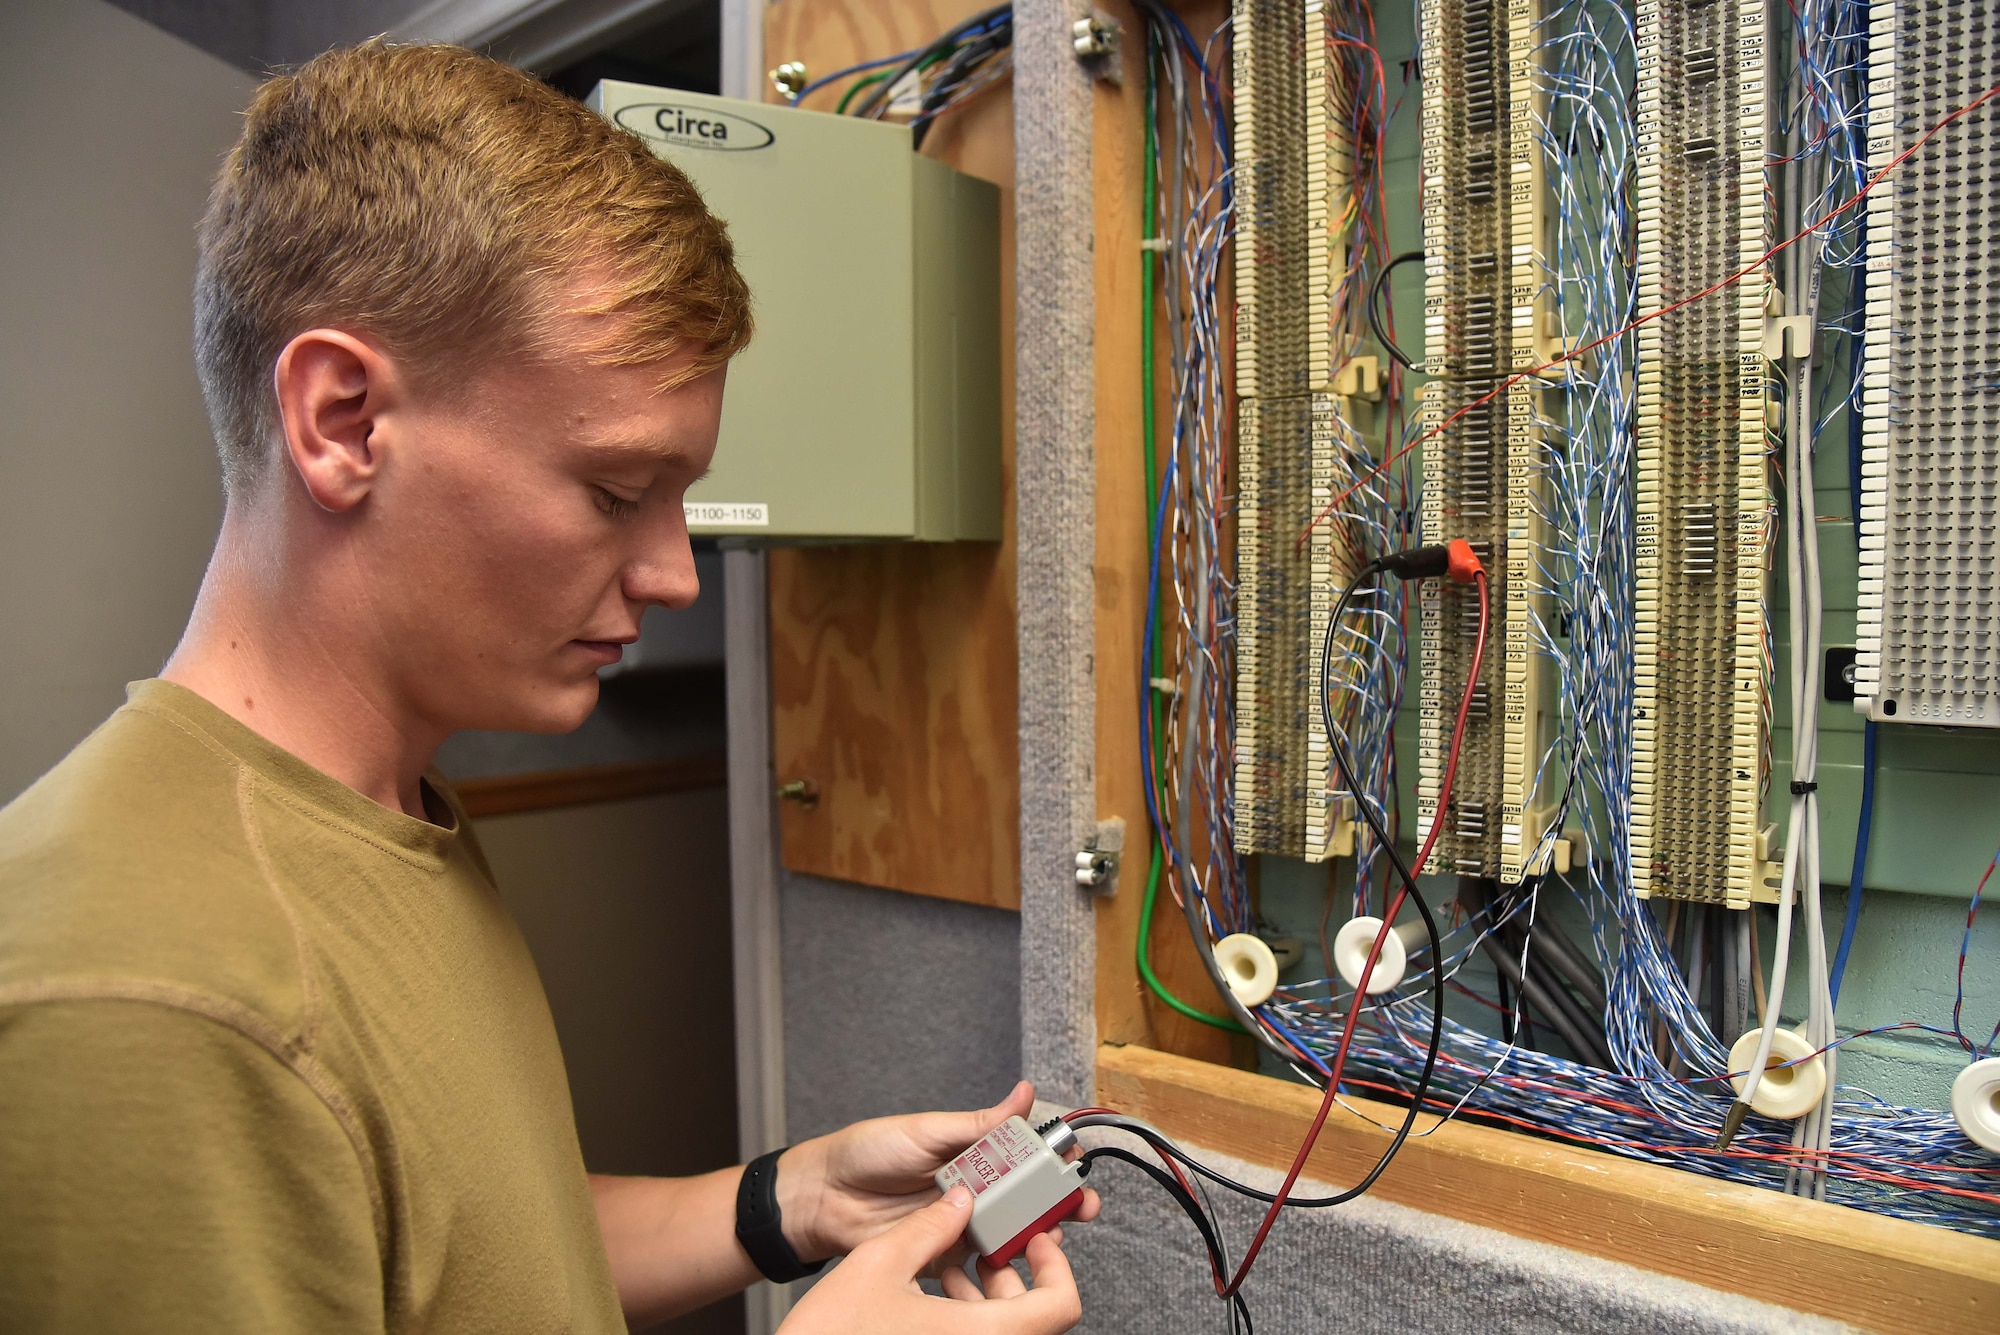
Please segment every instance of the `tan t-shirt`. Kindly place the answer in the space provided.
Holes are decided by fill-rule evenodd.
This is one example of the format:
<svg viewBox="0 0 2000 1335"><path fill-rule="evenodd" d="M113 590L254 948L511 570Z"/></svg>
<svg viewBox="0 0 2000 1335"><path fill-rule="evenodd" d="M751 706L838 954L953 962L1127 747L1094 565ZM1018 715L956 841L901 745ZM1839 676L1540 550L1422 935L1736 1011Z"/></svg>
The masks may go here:
<svg viewBox="0 0 2000 1335"><path fill-rule="evenodd" d="M191 692L158 680L132 686L126 706L0 815L0 1331L533 1332L624 1330L583 1171L558 1043L533 962L457 806L440 785L429 794L443 827L383 808L262 739Z"/></svg>

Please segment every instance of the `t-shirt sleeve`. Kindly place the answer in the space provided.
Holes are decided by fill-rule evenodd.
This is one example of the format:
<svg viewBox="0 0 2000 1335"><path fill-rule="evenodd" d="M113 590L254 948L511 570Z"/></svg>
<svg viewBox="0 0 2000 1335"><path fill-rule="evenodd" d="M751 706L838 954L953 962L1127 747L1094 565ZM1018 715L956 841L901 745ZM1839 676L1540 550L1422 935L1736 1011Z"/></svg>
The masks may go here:
<svg viewBox="0 0 2000 1335"><path fill-rule="evenodd" d="M353 1145L328 1107L287 1064L231 1027L186 1011L140 1001L51 1001L0 1009L0 1330L26 1335L58 1331L357 1332L383 1329L382 1268L367 1182Z"/></svg>

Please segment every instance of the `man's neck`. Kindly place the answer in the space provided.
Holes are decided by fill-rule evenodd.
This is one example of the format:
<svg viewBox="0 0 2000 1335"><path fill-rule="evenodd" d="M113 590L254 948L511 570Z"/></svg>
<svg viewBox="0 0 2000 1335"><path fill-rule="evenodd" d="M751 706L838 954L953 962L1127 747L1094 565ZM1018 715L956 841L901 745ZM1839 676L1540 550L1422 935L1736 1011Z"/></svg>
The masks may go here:
<svg viewBox="0 0 2000 1335"><path fill-rule="evenodd" d="M367 639L328 610L356 604L338 596L316 597L313 583L250 561L252 521L235 513L226 519L188 628L160 676L199 695L269 741L384 806L427 820L420 780L445 735L396 707L393 687L366 657Z"/></svg>

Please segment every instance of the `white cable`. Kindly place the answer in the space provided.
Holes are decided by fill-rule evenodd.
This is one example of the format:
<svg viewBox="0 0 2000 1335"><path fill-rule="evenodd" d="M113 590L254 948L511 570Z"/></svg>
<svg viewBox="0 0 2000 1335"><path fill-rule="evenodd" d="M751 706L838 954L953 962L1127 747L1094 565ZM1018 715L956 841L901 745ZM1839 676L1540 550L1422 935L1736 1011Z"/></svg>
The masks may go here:
<svg viewBox="0 0 2000 1335"><path fill-rule="evenodd" d="M1808 952L1807 1040L1827 1058L1827 1086L1818 1107L1794 1128L1794 1144L1820 1154L1830 1147L1833 1081L1831 1008L1821 908L1817 771L1823 606L1813 474L1811 394L1811 347L1784 349L1790 369L1790 396L1784 417L1786 562L1791 660L1792 784L1772 978L1757 1047L1738 1102L1750 1106L1765 1071L1778 1028L1789 961L1792 915L1803 878ZM1815 333L1820 244L1816 234L1792 255L1788 311L1806 315ZM1803 215L1806 172L1799 164L1797 123L1791 132L1792 204ZM1788 1173L1788 1188L1825 1198L1825 1174L1815 1171L1808 1176Z"/></svg>

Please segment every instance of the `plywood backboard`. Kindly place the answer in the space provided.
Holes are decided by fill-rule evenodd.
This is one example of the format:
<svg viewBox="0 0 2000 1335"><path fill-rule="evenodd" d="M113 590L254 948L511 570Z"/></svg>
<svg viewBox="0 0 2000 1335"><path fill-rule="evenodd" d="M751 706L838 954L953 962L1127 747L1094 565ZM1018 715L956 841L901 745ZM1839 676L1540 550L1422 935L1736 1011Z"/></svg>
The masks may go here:
<svg viewBox="0 0 2000 1335"><path fill-rule="evenodd" d="M887 544L774 551L769 561L774 759L779 783L811 783L816 803L781 803L781 855L787 869L919 894L1010 908L1020 905L1013 473L1013 110L1011 86L1003 84L935 124L923 152L1001 187L1002 539L999 543ZM918 46L983 6L957 0L789 0L766 10L765 53L771 66L797 59L812 77ZM831 112L845 83L817 93L802 105Z"/></svg>
<svg viewBox="0 0 2000 1335"><path fill-rule="evenodd" d="M1127 823L1127 854L1118 892L1099 904L1096 939L1099 961L1095 1001L1099 1036L1108 1042L1139 1043L1206 1060L1241 1064L1255 1059L1247 1041L1183 1016L1154 996L1136 976L1135 952L1149 861L1149 830L1140 745L1140 719L1148 688L1143 653L1149 567L1148 525L1153 502L1144 483L1142 278L1148 262L1162 275L1164 262L1141 251L1145 205L1145 78L1143 25L1128 4L1115 0L1100 8L1121 26L1120 78L1096 84L1092 149L1095 227L1095 552L1096 782L1099 819L1120 817ZM1214 1015L1225 1009L1196 953L1173 895L1161 885L1148 947L1154 972L1177 997ZM1171 447L1172 396L1164 318L1155 301L1155 450L1162 460ZM1197 34L1209 32L1229 14L1227 4L1205 1L1176 7Z"/></svg>

